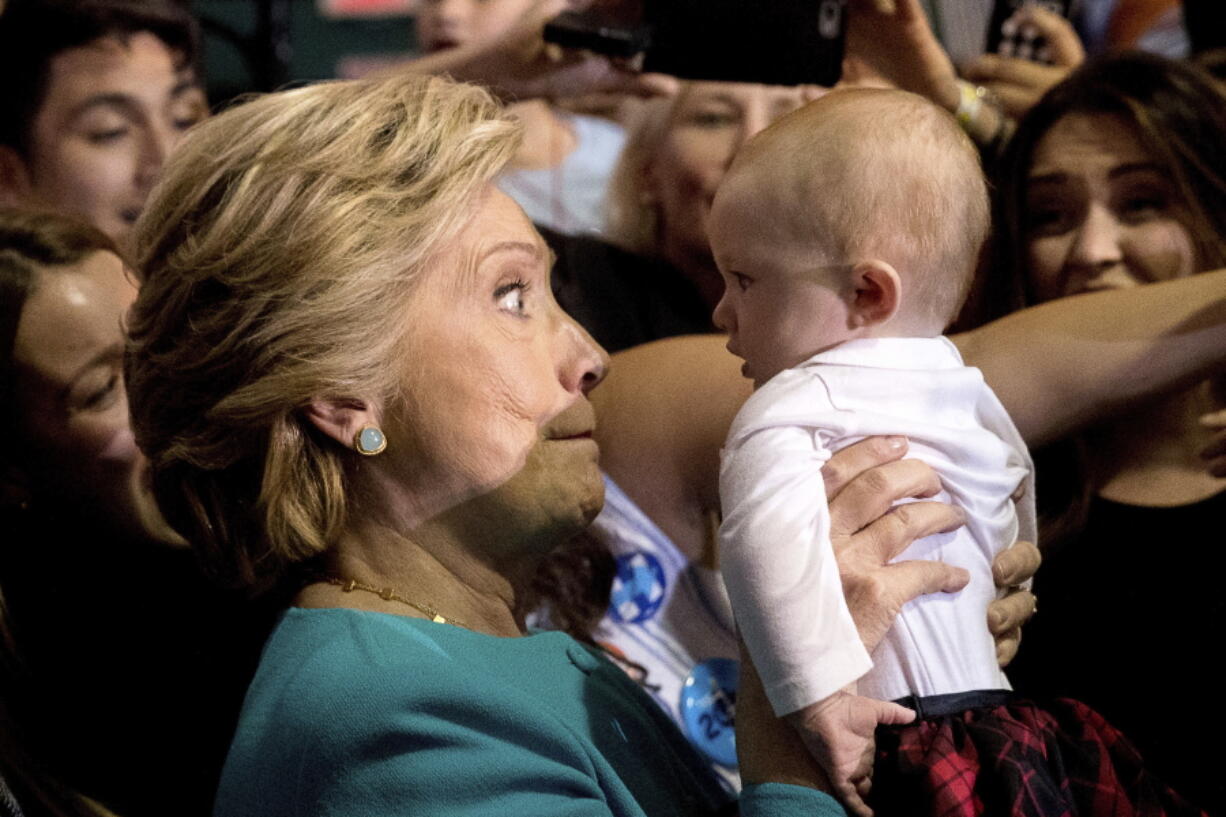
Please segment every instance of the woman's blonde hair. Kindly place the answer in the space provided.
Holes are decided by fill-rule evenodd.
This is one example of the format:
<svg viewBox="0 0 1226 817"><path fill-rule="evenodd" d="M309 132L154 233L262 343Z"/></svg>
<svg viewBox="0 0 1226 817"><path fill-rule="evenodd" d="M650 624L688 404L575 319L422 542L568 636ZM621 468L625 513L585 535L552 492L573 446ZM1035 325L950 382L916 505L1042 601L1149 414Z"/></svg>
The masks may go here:
<svg viewBox="0 0 1226 817"><path fill-rule="evenodd" d="M327 550L346 517L344 461L354 454L318 433L301 413L316 398L394 400L406 301L429 259L470 219L476 194L502 169L519 143L519 130L485 91L436 77L402 76L380 81L330 82L256 98L201 124L178 147L136 228L137 264L144 282L131 316L126 375L137 442L152 462L155 494L168 521L195 547L212 573L231 583L263 590L292 566Z"/></svg>
<svg viewBox="0 0 1226 817"><path fill-rule="evenodd" d="M611 241L632 252L649 257L660 255L660 210L648 187L648 169L658 153L671 124L675 106L686 92L684 88L676 96L649 100L641 105L628 129L628 135L612 177L607 195L607 234Z"/></svg>

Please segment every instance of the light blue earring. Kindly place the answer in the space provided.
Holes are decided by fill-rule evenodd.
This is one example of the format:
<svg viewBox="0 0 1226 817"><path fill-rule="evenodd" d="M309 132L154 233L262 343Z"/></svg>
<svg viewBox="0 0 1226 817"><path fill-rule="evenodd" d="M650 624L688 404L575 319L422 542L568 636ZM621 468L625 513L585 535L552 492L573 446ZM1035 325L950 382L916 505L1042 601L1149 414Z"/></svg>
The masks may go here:
<svg viewBox="0 0 1226 817"><path fill-rule="evenodd" d="M374 456L382 452L387 447L387 439L381 429L372 424L365 424L356 432L354 439L354 449L359 453L365 456Z"/></svg>

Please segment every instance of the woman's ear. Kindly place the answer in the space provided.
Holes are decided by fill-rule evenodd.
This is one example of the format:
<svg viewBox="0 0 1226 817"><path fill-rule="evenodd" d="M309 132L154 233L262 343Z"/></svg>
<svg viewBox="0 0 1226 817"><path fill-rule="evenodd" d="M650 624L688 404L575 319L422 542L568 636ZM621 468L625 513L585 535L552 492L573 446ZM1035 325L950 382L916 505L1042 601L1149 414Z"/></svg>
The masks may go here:
<svg viewBox="0 0 1226 817"><path fill-rule="evenodd" d="M901 301L901 280L896 270L886 262L874 259L857 262L852 269L853 296L850 312L850 319L854 327L859 328L882 325L892 319L898 311Z"/></svg>
<svg viewBox="0 0 1226 817"><path fill-rule="evenodd" d="M355 439L360 430L368 426L379 427L379 417L367 401L350 398L320 398L310 402L304 412L308 421L320 431L346 448L354 448Z"/></svg>
<svg viewBox="0 0 1226 817"><path fill-rule="evenodd" d="M6 145L0 145L0 206L19 206L29 197L32 185L27 164L13 147Z"/></svg>

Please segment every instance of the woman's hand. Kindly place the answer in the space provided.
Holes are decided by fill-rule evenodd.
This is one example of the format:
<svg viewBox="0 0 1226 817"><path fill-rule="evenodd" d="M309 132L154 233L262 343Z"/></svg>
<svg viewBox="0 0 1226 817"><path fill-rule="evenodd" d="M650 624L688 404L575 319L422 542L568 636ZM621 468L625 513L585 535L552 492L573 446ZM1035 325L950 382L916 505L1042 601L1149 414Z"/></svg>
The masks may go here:
<svg viewBox="0 0 1226 817"><path fill-rule="evenodd" d="M831 535L849 609L867 648L871 651L891 626L903 604L920 595L938 591L955 592L969 581L967 571L937 562L917 560L888 564L917 538L954 529L964 523L963 513L950 505L936 502L914 502L892 507L900 499L931 496L941 489L934 470L918 460L900 460L906 451L906 439L899 437L868 438L835 454L822 469L831 514ZM774 716L748 654L741 646L741 677L737 701L737 742L741 776L745 783L778 782L791 783L833 792L832 783L807 750L797 731L785 721ZM851 792L839 792L853 802L867 793L872 756L868 756Z"/></svg>
<svg viewBox="0 0 1226 817"><path fill-rule="evenodd" d="M1052 64L1048 65L1023 58L985 54L963 66L963 74L969 81L985 86L993 93L1007 115L1018 119L1053 86L1064 79L1071 71L1085 60L1085 52L1080 40L1072 26L1065 18L1037 4L1026 4L1012 18L1016 25L1029 27L1046 41Z"/></svg>
<svg viewBox="0 0 1226 817"><path fill-rule="evenodd" d="M999 665L1005 667L1015 656L1020 644L1022 626L1036 611L1036 598L1033 593L1017 587L1032 578L1039 568L1041 559L1039 550L1032 542L1017 542L1011 547L997 555L992 565L993 577L996 586L1011 590L1006 596L991 603L988 608L988 627L996 640L996 654Z"/></svg>
<svg viewBox="0 0 1226 817"><path fill-rule="evenodd" d="M562 48L544 41L542 35L545 23L573 5L572 0L535 0L510 30L497 39L436 52L389 69L449 75L458 80L486 85L509 101L536 98L553 98L579 96L592 93L622 93L644 96L674 93L677 85L676 79L656 74L643 74L620 62L593 53Z"/></svg>
<svg viewBox="0 0 1226 817"><path fill-rule="evenodd" d="M956 592L970 580L967 571L938 562L916 560L888 563L917 539L957 528L965 522L963 513L953 506L936 502L914 502L893 506L900 499L934 496L941 488L937 475L929 466L917 460L900 460L906 450L906 440L900 437L872 437L835 454L822 469L829 502L832 541L839 566L846 601L865 647L871 652L893 624L903 604L921 595L936 592Z"/></svg>
<svg viewBox="0 0 1226 817"><path fill-rule="evenodd" d="M934 34L918 0L851 0L848 12L847 53L850 58L867 63L877 74L899 88L919 94L952 112L957 108L960 96L954 65Z"/></svg>

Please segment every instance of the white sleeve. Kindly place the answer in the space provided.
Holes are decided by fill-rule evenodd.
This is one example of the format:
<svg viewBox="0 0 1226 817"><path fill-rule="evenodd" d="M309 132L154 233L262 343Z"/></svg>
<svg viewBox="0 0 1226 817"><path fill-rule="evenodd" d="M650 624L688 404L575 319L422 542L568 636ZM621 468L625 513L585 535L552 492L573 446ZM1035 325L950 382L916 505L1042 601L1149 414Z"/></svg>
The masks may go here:
<svg viewBox="0 0 1226 817"><path fill-rule="evenodd" d="M821 469L830 456L811 429L791 425L762 429L740 439L722 454L720 483L723 520L719 533L720 565L739 628L776 715L784 715L824 699L866 673L873 666L847 608L830 539L830 520Z"/></svg>

